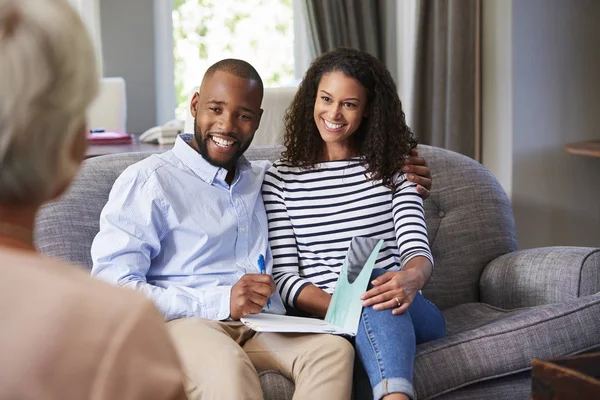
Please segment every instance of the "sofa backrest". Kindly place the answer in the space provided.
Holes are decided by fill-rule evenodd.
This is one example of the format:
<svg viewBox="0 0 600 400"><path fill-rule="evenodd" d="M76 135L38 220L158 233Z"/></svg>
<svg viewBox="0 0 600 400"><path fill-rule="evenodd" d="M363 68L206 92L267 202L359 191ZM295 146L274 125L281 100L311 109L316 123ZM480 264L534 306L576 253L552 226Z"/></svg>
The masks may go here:
<svg viewBox="0 0 600 400"><path fill-rule="evenodd" d="M433 175L433 186L431 195L425 202L425 212L430 244L435 262L433 276L423 291L424 295L442 309L465 303L479 301L479 280L482 272L486 265L498 256L518 250L513 215L508 197L492 173L480 164L469 157L444 149L420 145L419 152L427 161Z"/></svg>
<svg viewBox="0 0 600 400"><path fill-rule="evenodd" d="M479 278L483 269L490 261L503 254L516 250L515 228L509 201L501 187L489 171L473 160L453 152L427 146L419 146L419 151L427 160L433 175L433 190L425 205L429 237L435 262L434 275L424 290L425 295L442 309L468 302L479 301ZM130 153L98 157L86 160L77 178L66 194L59 200L43 207L38 217L36 225L36 243L41 252L91 269L90 246L98 230L100 213L105 204L114 181L127 166L149 156L149 153ZM244 155L251 160L267 159L273 161L279 158L283 148L272 146L251 146Z"/></svg>

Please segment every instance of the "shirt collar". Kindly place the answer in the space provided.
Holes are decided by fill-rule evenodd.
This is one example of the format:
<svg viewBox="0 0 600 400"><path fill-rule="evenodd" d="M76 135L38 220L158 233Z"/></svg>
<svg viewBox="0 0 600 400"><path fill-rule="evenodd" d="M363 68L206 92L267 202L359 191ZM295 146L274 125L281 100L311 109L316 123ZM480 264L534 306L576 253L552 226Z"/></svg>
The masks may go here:
<svg viewBox="0 0 600 400"><path fill-rule="evenodd" d="M226 169L212 165L193 148L189 144L194 137L191 133L182 134L177 137L172 151L174 155L203 180L211 185L216 181L226 184L225 180L228 172ZM236 173L232 183L236 181L241 172L250 166L250 162L242 155L236 163Z"/></svg>

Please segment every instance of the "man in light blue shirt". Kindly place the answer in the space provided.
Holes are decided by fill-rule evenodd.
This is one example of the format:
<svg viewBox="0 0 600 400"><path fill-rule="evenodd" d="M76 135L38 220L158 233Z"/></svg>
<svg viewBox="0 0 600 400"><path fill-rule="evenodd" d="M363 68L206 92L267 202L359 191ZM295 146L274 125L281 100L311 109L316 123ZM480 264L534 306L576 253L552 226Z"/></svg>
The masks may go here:
<svg viewBox="0 0 600 400"><path fill-rule="evenodd" d="M267 273L271 272L272 260L266 235L267 221L260 193L264 173L269 167L268 161L251 163L241 156L237 162L233 179L227 182L227 170L213 165L198 154L191 144L194 135L186 134L178 137L172 150L159 155L154 155L126 169L114 184L109 200L101 215L101 229L92 246L93 267L92 274L113 283L140 290L153 300L167 321L188 317L199 317L214 320L225 320L230 318L231 288L246 274L259 274L258 259L260 255L266 256ZM265 312L285 314L285 310L277 291L271 294L271 305ZM263 280L269 285L269 276L262 276Z"/></svg>
<svg viewBox="0 0 600 400"><path fill-rule="evenodd" d="M191 101L191 110L195 118L195 134L179 136L173 149L160 155L154 155L127 168L116 181L101 216L100 230L92 245L93 275L117 285L140 290L153 300L168 322L167 326L189 377L187 391L190 399L259 399L263 397L257 370L277 370L295 382L295 398L350 399L354 351L347 339L332 335L255 333L238 321L244 315L261 312L286 313L271 276L272 259L268 244L267 220L260 191L264 174L270 166L268 162L249 162L241 155L248 147L260 122L263 91L262 81L253 67L241 60L224 60L212 66L205 75L200 90ZM265 257L267 274L260 274L258 257Z"/></svg>

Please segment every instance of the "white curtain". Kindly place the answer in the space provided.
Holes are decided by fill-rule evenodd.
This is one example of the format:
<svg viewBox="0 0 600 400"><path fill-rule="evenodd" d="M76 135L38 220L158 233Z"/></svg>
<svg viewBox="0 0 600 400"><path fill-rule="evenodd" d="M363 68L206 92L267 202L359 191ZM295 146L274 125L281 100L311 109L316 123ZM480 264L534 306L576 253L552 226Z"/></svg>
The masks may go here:
<svg viewBox="0 0 600 400"><path fill-rule="evenodd" d="M102 56L101 35L100 12L99 0L68 0L79 13L87 26L95 46L99 62L100 75L102 76Z"/></svg>
<svg viewBox="0 0 600 400"><path fill-rule="evenodd" d="M397 3L396 13L397 26L396 24L397 34L397 87L406 117L408 126L412 127L414 95L414 79L416 48L417 28L417 0L404 0Z"/></svg>

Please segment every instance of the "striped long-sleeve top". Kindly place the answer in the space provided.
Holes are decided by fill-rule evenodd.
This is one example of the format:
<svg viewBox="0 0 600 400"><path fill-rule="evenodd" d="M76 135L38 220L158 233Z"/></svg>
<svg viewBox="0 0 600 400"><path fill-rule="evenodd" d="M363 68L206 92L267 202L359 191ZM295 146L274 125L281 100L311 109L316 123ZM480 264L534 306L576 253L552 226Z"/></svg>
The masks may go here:
<svg viewBox="0 0 600 400"><path fill-rule="evenodd" d="M269 225L269 239L274 261L273 274L278 289L287 304L295 308L297 297L303 288L311 283L331 294L334 289L352 238L356 236L366 236L385 240L374 267L390 270L399 270L411 259L417 256L424 256L433 261L429 247L424 215L423 202L416 189L416 185L407 180L403 174L397 174L394 193L380 181L374 181L367 178L365 169L358 158L348 160L324 162L311 169L299 169L279 160L270 168L265 177L262 192Z"/></svg>

